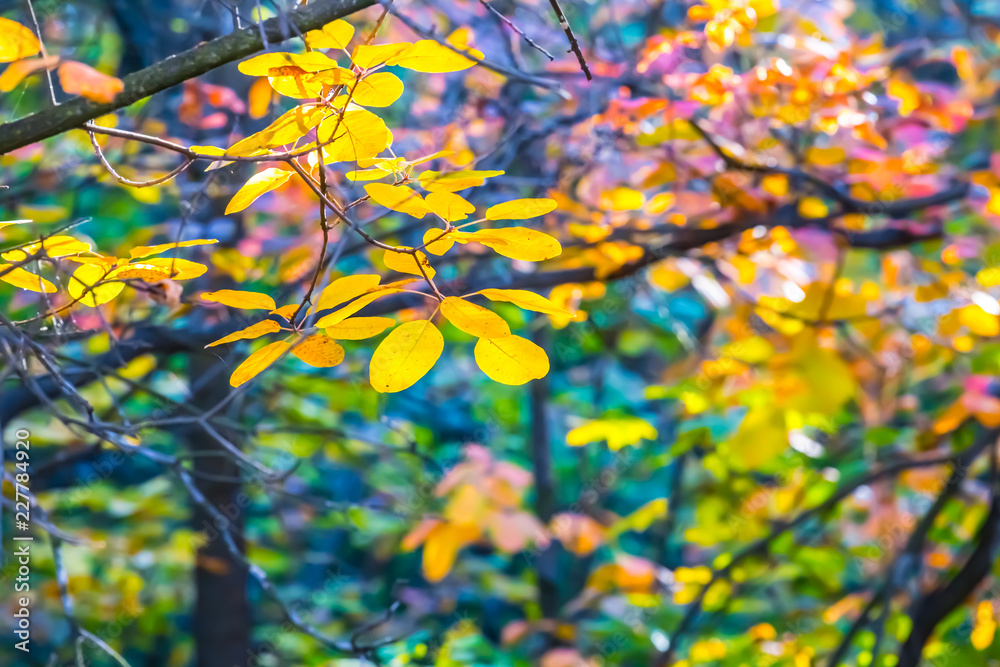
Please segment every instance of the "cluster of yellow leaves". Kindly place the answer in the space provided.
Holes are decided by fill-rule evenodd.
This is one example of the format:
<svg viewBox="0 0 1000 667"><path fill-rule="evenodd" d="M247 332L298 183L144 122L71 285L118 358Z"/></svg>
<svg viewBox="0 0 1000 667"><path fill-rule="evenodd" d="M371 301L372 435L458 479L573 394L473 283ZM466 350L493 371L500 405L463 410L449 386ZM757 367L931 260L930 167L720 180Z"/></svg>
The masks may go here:
<svg viewBox="0 0 1000 667"><path fill-rule="evenodd" d="M543 547L549 542L546 532L531 513L519 509L526 489L531 483L531 474L513 464L494 460L488 449L478 445L468 445L465 451L465 461L452 468L436 487L435 496L449 498L441 517L425 519L403 539L402 548L410 552L423 544L423 572L428 581L437 582L444 578L451 569L460 548L486 538L503 553L517 553L532 544Z"/></svg>
<svg viewBox="0 0 1000 667"><path fill-rule="evenodd" d="M622 417L593 420L570 431L567 435L566 441L569 446L582 446L593 442L606 441L610 451L617 451L627 445L636 445L643 439L654 440L658 434L657 429L643 419L636 417Z"/></svg>
<svg viewBox="0 0 1000 667"><path fill-rule="evenodd" d="M688 11L688 18L695 23L706 22L704 32L711 48L717 51L723 50L756 26L758 18L765 18L776 13L780 6L777 0L707 0L707 4L691 6ZM743 40L740 45L749 45L749 40Z"/></svg>
<svg viewBox="0 0 1000 667"><path fill-rule="evenodd" d="M31 58L41 51L41 44L30 29L12 20L0 17L0 63L11 63L0 77L0 92L8 92L14 89L24 78L41 69L52 69L58 66L59 81L64 91L70 94L76 94L98 102L110 102L124 87L123 82L118 78L104 74L85 64L73 61L64 61L58 57Z"/></svg>
<svg viewBox="0 0 1000 667"><path fill-rule="evenodd" d="M93 251L90 244L70 236L57 234L39 239L4 252L0 257L13 264L0 264L0 279L21 289L35 292L54 293L58 291L52 282L41 276L23 269L22 265L41 259L70 261L81 265L72 272L65 289L73 302L93 307L109 302L120 294L129 280L137 280L147 283L158 283L164 280L188 280L204 274L207 269L204 265L184 259L152 257L176 248L216 243L216 239L202 239L151 246L139 246L131 250L129 259L107 257ZM7 225L29 222L23 220L0 223L0 228Z"/></svg>

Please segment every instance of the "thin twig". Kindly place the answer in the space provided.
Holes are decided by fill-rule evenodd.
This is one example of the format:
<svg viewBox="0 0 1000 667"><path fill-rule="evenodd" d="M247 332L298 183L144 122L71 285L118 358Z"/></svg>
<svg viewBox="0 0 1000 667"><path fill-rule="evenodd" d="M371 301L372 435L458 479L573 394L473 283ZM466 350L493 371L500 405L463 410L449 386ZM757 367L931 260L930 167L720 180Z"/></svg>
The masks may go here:
<svg viewBox="0 0 1000 667"><path fill-rule="evenodd" d="M570 45L570 49L576 56L581 68L589 82L593 78L576 37L558 1L559 0L549 0L562 28L566 35Z"/></svg>

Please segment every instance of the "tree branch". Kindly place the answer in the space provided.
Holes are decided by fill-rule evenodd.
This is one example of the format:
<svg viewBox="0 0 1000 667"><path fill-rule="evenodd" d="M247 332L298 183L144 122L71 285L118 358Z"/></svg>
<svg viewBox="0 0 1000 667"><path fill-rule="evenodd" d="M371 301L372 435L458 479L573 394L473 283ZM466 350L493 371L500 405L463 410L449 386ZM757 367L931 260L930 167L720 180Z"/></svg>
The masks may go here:
<svg viewBox="0 0 1000 667"><path fill-rule="evenodd" d="M0 155L80 126L97 117L125 107L151 95L201 75L225 64L252 54L265 47L264 37L268 44L275 44L322 26L329 22L375 4L374 0L318 0L284 15L269 19L259 26L250 26L193 48L124 77L124 89L111 102L102 103L78 97L56 107L39 111L27 117L0 125Z"/></svg>

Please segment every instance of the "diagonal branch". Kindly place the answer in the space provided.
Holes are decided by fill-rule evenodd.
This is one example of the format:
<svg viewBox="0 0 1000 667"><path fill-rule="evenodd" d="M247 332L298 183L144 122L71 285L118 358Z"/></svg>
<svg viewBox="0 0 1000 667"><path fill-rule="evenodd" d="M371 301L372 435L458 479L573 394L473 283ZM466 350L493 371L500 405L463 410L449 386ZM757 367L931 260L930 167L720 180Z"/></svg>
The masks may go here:
<svg viewBox="0 0 1000 667"><path fill-rule="evenodd" d="M111 102L103 103L77 97L52 109L42 110L24 118L0 125L0 155L80 126L97 117L128 106L144 98L201 75L225 64L252 54L265 47L265 37L268 45L278 43L375 4L374 0L318 0L284 15L269 19L259 26L250 26L200 45L124 77L124 89Z"/></svg>

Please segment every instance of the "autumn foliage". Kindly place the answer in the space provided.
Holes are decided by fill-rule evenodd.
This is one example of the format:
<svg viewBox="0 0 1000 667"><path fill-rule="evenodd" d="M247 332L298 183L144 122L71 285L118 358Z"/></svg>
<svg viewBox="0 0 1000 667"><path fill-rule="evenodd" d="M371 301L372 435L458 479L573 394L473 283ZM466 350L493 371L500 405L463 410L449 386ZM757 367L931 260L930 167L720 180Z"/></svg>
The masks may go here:
<svg viewBox="0 0 1000 667"><path fill-rule="evenodd" d="M314 1L272 11L237 2L219 40L195 40L173 58L207 62L204 75L156 88L163 61L126 73L125 58L141 51L132 30L103 28L107 43L80 37L83 17L27 4L0 17L0 148L0 245L0 421L8 451L16 430L32 432L37 573L36 608L48 623L35 640L58 658L136 665L170 636L169 664L240 667L267 654L271 664L599 665L972 665L997 660L995 594L1000 503L1000 346L999 21L969 4L746 0L669 3L456 2L420 4ZM193 35L196 14L181 0L169 26L146 26L169 43ZM7 459L5 504L29 463ZM128 633L112 637L103 626L125 607ZM160 91L131 104L135 85Z"/></svg>

